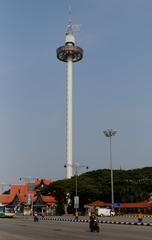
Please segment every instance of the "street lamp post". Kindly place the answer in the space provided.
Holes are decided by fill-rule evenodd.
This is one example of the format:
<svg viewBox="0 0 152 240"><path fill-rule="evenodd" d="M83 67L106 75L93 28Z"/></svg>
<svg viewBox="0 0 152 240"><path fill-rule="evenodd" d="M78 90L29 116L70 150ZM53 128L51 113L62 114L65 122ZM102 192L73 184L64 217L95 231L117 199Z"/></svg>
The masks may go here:
<svg viewBox="0 0 152 240"><path fill-rule="evenodd" d="M77 165L73 165L73 167L75 171L75 175L76 183L75 188L76 186L75 190L74 205L75 211L75 215L77 221L78 219L78 213L79 203L78 188L78 175L79 171L81 168L85 168L88 169L88 166L83 165L79 165L75 164Z"/></svg>
<svg viewBox="0 0 152 240"><path fill-rule="evenodd" d="M112 129L108 129L104 131L103 132L106 137L109 137L110 141L110 150L109 148L110 154L110 161L111 177L111 198L112 210L114 210L114 189L113 178L113 174L112 159L112 142L111 140L112 136L115 136L117 132L117 131Z"/></svg>
<svg viewBox="0 0 152 240"><path fill-rule="evenodd" d="M75 175L75 192L74 201L75 215L77 221L78 218L78 213L79 203L78 188L78 177L79 171L81 168L85 168L88 169L88 166L75 164L73 165L71 165L71 167L74 171ZM67 167L65 164L64 167Z"/></svg>
<svg viewBox="0 0 152 240"><path fill-rule="evenodd" d="M75 217L78 218L78 212L79 204L78 189L77 179L78 175L78 167L76 164L75 169L75 178L76 180L75 185L76 183L75 188L75 192L74 203L75 207L74 205L75 209Z"/></svg>

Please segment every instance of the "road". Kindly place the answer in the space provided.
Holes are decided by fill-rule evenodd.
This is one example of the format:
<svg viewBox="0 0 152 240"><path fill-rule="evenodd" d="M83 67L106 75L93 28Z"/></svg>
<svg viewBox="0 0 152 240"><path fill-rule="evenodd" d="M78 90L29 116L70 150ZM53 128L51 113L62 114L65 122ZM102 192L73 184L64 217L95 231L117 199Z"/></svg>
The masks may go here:
<svg viewBox="0 0 152 240"><path fill-rule="evenodd" d="M15 219L0 219L0 240L79 240L120 240L151 240L152 232L152 227L150 226L123 225L113 224L100 224L101 229L100 233L93 232L93 233L89 231L88 227L88 223L71 222L45 221L40 221L36 223L31 219L17 218Z"/></svg>

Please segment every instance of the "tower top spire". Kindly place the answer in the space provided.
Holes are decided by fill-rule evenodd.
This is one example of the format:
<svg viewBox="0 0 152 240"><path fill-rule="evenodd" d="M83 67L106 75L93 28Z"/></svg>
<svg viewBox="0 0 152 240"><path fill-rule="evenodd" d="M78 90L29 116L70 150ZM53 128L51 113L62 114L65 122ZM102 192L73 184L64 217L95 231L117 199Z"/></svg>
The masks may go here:
<svg viewBox="0 0 152 240"><path fill-rule="evenodd" d="M73 35L80 30L80 25L76 24L73 24L72 21L72 16L71 18L72 14L72 10L71 5L69 5L68 10L69 19L68 22L66 30L66 35Z"/></svg>
<svg viewBox="0 0 152 240"><path fill-rule="evenodd" d="M67 26L66 34L73 35L74 35L74 33L78 32L80 29L80 25L76 24L72 24L72 21L70 21Z"/></svg>
<svg viewBox="0 0 152 240"><path fill-rule="evenodd" d="M68 7L68 12L69 22L68 20L69 24L72 22L72 9L70 4Z"/></svg>

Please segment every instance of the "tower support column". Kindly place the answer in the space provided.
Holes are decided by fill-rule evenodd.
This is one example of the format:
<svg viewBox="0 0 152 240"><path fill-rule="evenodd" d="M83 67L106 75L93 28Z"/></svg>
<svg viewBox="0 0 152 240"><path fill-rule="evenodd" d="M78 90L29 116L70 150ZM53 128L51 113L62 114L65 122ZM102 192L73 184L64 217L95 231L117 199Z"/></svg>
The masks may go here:
<svg viewBox="0 0 152 240"><path fill-rule="evenodd" d="M66 115L66 134L67 138L66 155L67 162L66 163L67 175L66 173L67 178L71 178L72 174L73 155L73 93L73 62L71 56L69 56L67 60L67 97L66 102L67 106Z"/></svg>

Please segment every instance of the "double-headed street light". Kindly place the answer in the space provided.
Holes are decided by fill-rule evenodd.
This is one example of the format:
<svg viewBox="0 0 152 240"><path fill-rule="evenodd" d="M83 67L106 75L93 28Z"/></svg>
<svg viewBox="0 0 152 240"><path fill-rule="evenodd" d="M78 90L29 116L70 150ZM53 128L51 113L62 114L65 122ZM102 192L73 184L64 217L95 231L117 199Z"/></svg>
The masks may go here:
<svg viewBox="0 0 152 240"><path fill-rule="evenodd" d="M112 136L115 136L117 132L117 131L112 129L108 129L104 131L103 132L106 137L109 137L110 141L110 150L109 148L110 152L110 162L111 176L111 198L112 210L114 210L114 189L113 178L113 174L112 159L112 145L111 140Z"/></svg>

